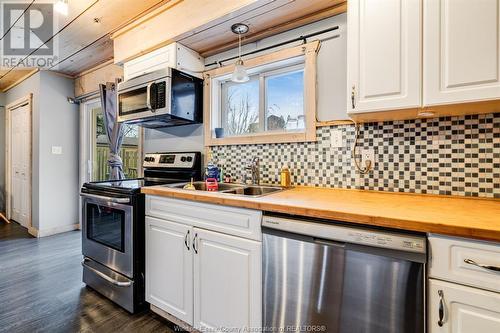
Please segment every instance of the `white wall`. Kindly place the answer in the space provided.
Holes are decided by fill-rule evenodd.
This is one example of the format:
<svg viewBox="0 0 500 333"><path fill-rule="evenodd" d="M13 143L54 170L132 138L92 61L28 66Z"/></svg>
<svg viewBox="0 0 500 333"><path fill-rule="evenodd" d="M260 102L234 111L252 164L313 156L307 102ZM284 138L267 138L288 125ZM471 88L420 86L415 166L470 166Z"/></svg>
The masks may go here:
<svg viewBox="0 0 500 333"><path fill-rule="evenodd" d="M55 228L65 230L78 223L79 217L78 211L79 195L78 165L79 153L79 119L78 106L67 102L67 97L74 96L74 80L43 70L41 74L40 87L40 134L38 147L39 151L40 167L39 172L40 176L39 185L39 211L40 231L44 232ZM62 155L57 155L52 154L52 146L62 146Z"/></svg>
<svg viewBox="0 0 500 333"><path fill-rule="evenodd" d="M145 131L144 152L164 152L187 151L199 151L203 152L204 147L203 134L203 124L197 125L189 125L177 127L158 129L146 129Z"/></svg>
<svg viewBox="0 0 500 333"><path fill-rule="evenodd" d="M32 166L33 170L32 195L32 226L42 234L48 234L60 230L68 230L78 223L78 146L79 134L78 129L79 123L78 106L67 103L67 97L74 96L74 80L47 71L41 71L5 93L6 105L31 93L33 94L33 140ZM62 146L63 155L52 155L52 146Z"/></svg>

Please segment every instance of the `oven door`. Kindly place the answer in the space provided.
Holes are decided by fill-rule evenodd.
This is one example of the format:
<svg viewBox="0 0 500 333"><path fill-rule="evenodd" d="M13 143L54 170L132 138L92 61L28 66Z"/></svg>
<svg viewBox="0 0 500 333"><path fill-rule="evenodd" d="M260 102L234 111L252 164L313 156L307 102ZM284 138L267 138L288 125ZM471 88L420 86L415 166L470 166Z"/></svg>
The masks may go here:
<svg viewBox="0 0 500 333"><path fill-rule="evenodd" d="M93 194L82 193L82 214L83 218L82 235L82 251L84 256L92 259L108 267L113 270L129 277L133 279L133 260L134 256L133 249L133 205L124 203L131 200L128 198L116 198Z"/></svg>

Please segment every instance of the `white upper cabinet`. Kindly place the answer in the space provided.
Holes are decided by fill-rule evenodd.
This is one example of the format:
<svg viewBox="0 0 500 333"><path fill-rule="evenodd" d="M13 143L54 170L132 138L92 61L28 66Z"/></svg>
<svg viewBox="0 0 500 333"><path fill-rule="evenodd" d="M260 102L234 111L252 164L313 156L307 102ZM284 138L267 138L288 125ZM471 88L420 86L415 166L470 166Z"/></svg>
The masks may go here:
<svg viewBox="0 0 500 333"><path fill-rule="evenodd" d="M421 0L350 0L348 6L348 112L352 113L410 108L421 106Z"/></svg>
<svg viewBox="0 0 500 333"><path fill-rule="evenodd" d="M431 105L477 101L500 98L500 0L425 0L424 5L424 45L423 49L424 83L424 105Z"/></svg>

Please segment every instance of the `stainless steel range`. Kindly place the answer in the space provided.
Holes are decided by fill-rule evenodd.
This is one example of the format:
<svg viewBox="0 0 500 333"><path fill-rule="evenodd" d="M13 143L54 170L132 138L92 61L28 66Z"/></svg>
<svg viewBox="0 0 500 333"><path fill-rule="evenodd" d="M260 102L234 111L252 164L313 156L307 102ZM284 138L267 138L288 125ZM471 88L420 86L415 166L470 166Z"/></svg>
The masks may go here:
<svg viewBox="0 0 500 333"><path fill-rule="evenodd" d="M197 152L185 152L181 153L156 153L146 154L144 161L144 178L112 181L85 183L81 189L82 205L82 222L83 282L132 313L141 309L144 305L144 245L144 195L140 193L140 187L189 181L192 177L197 180L201 178L201 154Z"/></svg>

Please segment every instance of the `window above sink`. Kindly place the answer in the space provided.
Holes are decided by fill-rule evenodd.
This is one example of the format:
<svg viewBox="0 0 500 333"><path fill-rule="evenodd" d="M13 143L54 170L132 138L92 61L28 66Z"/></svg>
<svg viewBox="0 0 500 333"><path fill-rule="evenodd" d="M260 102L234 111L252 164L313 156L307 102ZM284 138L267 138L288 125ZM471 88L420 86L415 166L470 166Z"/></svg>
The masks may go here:
<svg viewBox="0 0 500 333"><path fill-rule="evenodd" d="M316 41L245 60L250 80L243 83L236 83L231 81L231 75L234 69L234 65L218 68L205 72L205 144L208 146L242 144L315 141L316 109L316 57L320 42Z"/></svg>

